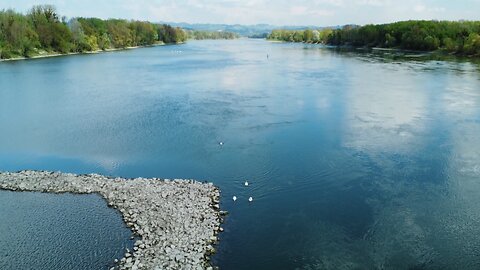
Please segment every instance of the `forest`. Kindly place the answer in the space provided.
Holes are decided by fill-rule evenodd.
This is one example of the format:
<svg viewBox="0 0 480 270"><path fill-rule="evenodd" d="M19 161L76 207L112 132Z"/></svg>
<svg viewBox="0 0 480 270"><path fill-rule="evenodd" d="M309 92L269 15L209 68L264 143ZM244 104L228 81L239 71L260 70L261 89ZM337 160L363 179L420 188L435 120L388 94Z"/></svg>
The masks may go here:
<svg viewBox="0 0 480 270"><path fill-rule="evenodd" d="M7 59L17 57L30 57L41 54L86 52L138 46L144 46L165 43L181 43L187 39L187 34L183 29L164 24L157 24L141 21L133 21L118 19L112 19L104 20L96 18L73 18L68 20L58 14L55 7L50 5L39 5L34 7L26 14L19 13L13 10L0 10L0 59Z"/></svg>
<svg viewBox="0 0 480 270"><path fill-rule="evenodd" d="M241 37L237 34L232 32L224 31L212 31L192 30L184 30L187 34L188 39L200 40L211 39L215 40L216 39L235 39Z"/></svg>
<svg viewBox="0 0 480 270"><path fill-rule="evenodd" d="M476 21L403 21L394 23L386 24L358 26L354 25L348 25L341 28L335 29L328 28L316 30L275 30L270 33L267 39L291 42L319 43L336 46L373 47L425 51L443 51L449 53L456 54L480 56L480 22Z"/></svg>

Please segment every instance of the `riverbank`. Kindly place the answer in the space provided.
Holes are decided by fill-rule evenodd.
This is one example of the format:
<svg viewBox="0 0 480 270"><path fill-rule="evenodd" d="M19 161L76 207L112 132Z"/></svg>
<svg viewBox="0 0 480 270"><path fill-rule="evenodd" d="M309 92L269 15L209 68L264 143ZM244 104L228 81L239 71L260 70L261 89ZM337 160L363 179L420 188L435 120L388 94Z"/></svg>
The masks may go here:
<svg viewBox="0 0 480 270"><path fill-rule="evenodd" d="M53 193L70 193L83 194L98 193L107 201L108 205L119 210L125 222L140 240L136 241L134 250L126 253L124 257L118 263L116 269L213 269L209 262L209 256L215 252L213 245L217 242L223 212L219 210L219 202L220 190L210 183L202 183L191 180L169 180L137 178L135 179L111 178L95 174L85 175L79 175L54 172L28 171L24 171L16 173L0 173L0 189L15 191L27 191Z"/></svg>
<svg viewBox="0 0 480 270"><path fill-rule="evenodd" d="M30 57L16 57L8 59L0 59L0 62L7 62L11 61L28 60L46 58L56 57L63 56L77 55L94 54L110 52L119 51L129 50L133 49L144 48L160 46L170 45L171 44L162 43L158 43L156 44L140 46L133 46L122 48L112 48L103 50L87 51L83 52L65 53L61 53L55 52L35 55ZM182 44L185 42L181 42L179 43L174 43L177 44Z"/></svg>
<svg viewBox="0 0 480 270"><path fill-rule="evenodd" d="M371 47L365 46L339 45L331 45L322 43L306 42L296 42L277 40L271 40L267 39L265 40L271 43L289 43L296 44L317 45L329 49L341 51L348 51L369 52L384 53L397 54L395 55L407 58L425 58L438 60L451 59L462 59L479 62L480 58L480 55L469 55L465 54L448 52L444 50L424 51L426 50L410 50L398 48Z"/></svg>

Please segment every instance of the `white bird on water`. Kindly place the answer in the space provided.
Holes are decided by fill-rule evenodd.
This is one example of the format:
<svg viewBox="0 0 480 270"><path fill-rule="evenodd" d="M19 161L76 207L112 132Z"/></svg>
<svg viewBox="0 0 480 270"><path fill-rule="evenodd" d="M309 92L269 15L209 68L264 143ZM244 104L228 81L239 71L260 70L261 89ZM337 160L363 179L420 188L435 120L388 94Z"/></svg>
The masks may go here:
<svg viewBox="0 0 480 270"><path fill-rule="evenodd" d="M223 142L219 142L219 145L222 146L225 144Z"/></svg>
<svg viewBox="0 0 480 270"><path fill-rule="evenodd" d="M251 197L249 197L248 201L251 202L253 201L253 198Z"/></svg>
<svg viewBox="0 0 480 270"><path fill-rule="evenodd" d="M238 200L237 199L236 195L235 197L234 195L232 199L234 200L232 201L234 201Z"/></svg>
<svg viewBox="0 0 480 270"><path fill-rule="evenodd" d="M244 185L247 186L249 185L248 181L245 181Z"/></svg>

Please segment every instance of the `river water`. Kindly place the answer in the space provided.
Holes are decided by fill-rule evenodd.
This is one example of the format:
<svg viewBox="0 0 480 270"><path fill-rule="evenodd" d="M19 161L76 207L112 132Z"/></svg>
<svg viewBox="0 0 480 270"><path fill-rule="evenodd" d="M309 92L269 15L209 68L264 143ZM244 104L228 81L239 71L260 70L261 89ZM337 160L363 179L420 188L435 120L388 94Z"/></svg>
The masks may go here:
<svg viewBox="0 0 480 270"><path fill-rule="evenodd" d="M74 270L97 269L108 269L115 266L114 259L120 260L124 255L127 249L132 250L134 240L130 240L131 232L124 223L119 213L108 207L104 199L97 195L51 194L28 192L22 192L0 191L0 254L0 269L5 270L41 270L64 269Z"/></svg>
<svg viewBox="0 0 480 270"><path fill-rule="evenodd" d="M114 176L133 177L189 178L212 181L222 189L222 208L229 211L213 262L224 269L480 269L480 82L480 64L475 62L457 59L436 59L414 55L400 56L395 53L341 52L315 45L271 43L266 41L241 39L233 41L193 41L183 45L148 48L92 55L85 55L0 63L0 170L14 171L23 169L56 170L77 173L100 173Z"/></svg>

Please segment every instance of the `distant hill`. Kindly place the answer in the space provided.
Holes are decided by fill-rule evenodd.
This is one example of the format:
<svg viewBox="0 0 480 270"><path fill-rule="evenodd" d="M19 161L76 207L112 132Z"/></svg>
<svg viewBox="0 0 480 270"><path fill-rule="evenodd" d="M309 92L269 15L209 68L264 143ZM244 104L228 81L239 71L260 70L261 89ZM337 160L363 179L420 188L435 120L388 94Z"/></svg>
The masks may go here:
<svg viewBox="0 0 480 270"><path fill-rule="evenodd" d="M166 22L160 22L170 25L177 27L177 26L188 30L214 31L223 31L236 33L242 36L247 37L266 37L272 30L276 29L297 30L301 30L309 28L316 29L323 28L316 26L279 26L266 24L244 25L236 24L232 25L224 24L193 24L181 22L182 23Z"/></svg>

